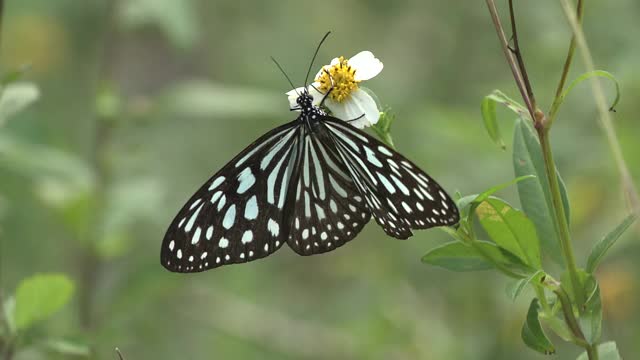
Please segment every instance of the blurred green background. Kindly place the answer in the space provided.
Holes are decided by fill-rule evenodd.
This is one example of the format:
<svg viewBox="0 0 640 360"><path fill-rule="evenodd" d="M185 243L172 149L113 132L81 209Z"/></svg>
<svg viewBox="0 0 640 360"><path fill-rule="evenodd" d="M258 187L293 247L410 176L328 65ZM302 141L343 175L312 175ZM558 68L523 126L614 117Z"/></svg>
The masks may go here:
<svg viewBox="0 0 640 360"><path fill-rule="evenodd" d="M3 22L0 67L4 73L30 63L24 80L38 85L39 100L0 126L0 295L8 297L23 279L37 273L54 272L67 274L77 286L69 305L33 330L48 337L89 345L95 359L116 359L114 348L119 347L128 359L543 359L524 346L519 336L529 299L525 295L513 304L505 295L506 280L494 272L454 273L421 264L420 256L447 237L439 230L420 231L408 241L391 240L373 223L348 245L323 256L299 257L287 248L264 260L191 275L169 274L159 263L160 243L170 220L197 187L256 137L296 116L287 110L287 83L268 57L275 56L297 84L301 84L314 48L326 30L334 31L319 53L317 67L335 57L370 50L384 62L385 70L367 85L398 115L392 131L399 150L424 168L451 193L473 194L512 178L511 153L499 150L484 133L479 111L481 98L497 87L516 98L517 93L483 1L341 1L67 0L45 1L7 1ZM551 134L557 162L568 187L572 207L572 227L578 259L584 259L592 244L622 219L627 210L615 167L598 123L589 87L583 84L568 100ZM640 2L633 0L586 3L585 29L598 68L613 72L621 82L622 100L613 117L633 177L640 180L639 103ZM604 340L615 339L623 356L631 358L640 352L639 226L622 238L599 271L604 305ZM571 36L558 1L517 1L521 45L539 103L548 110ZM15 359L69 358L42 350L36 343ZM502 132L510 143L513 115L503 110ZM557 358L575 358L580 349L563 344ZM504 190L500 195L517 204L515 189ZM582 68L579 59L570 77L578 76Z"/></svg>

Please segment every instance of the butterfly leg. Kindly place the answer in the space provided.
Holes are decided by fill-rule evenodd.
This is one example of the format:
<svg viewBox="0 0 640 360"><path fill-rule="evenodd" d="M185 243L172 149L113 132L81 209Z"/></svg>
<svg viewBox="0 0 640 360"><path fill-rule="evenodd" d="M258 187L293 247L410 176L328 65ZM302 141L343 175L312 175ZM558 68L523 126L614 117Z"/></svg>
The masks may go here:
<svg viewBox="0 0 640 360"><path fill-rule="evenodd" d="M364 114L363 114L358 117L353 119L347 120L345 121L349 123L360 119L364 117L366 115Z"/></svg>
<svg viewBox="0 0 640 360"><path fill-rule="evenodd" d="M322 106L324 103L326 99L334 88L333 84L333 80L328 70L324 69L323 69L327 75L328 75L331 80L332 85L328 90L326 94L325 93L319 105L320 106ZM320 92L319 90L318 92Z"/></svg>

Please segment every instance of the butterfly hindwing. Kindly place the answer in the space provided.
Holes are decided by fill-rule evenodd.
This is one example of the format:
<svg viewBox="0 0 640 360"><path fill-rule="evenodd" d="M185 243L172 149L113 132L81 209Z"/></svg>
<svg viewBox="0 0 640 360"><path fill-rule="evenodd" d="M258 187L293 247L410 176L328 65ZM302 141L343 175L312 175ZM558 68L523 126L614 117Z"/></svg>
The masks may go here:
<svg viewBox="0 0 640 360"><path fill-rule="evenodd" d="M301 255L311 255L327 252L343 245L356 236L370 219L371 215L346 166L335 150L333 142L324 126L311 126L310 130L305 133L300 143L299 175L292 182L292 207L289 219L289 236L287 241L292 249Z"/></svg>
<svg viewBox="0 0 640 360"><path fill-rule="evenodd" d="M324 122L329 131L337 149L349 169L351 174L378 224L382 226L386 233L397 238L405 239L412 235L411 229L424 229L437 226L448 226L456 224L459 220L458 210L454 202L436 182L413 163L380 141L343 121L327 116Z"/></svg>
<svg viewBox="0 0 640 360"><path fill-rule="evenodd" d="M190 199L182 208L172 222L164 237L161 253L161 263L168 269L175 272L197 272L227 264L247 262L267 256L283 245L286 240L287 224L283 217L287 191L298 149L299 133L303 130L299 122L295 121L279 127L262 136L239 154L206 182Z"/></svg>

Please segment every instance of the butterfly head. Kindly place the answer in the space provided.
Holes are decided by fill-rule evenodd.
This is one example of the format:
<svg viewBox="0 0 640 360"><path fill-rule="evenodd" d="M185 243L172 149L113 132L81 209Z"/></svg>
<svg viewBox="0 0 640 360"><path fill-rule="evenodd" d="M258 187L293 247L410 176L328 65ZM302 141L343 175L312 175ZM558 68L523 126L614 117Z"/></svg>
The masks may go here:
<svg viewBox="0 0 640 360"><path fill-rule="evenodd" d="M309 93L307 89L304 89L301 94L300 94L296 100L297 105L298 105L303 112L306 110L310 110L314 107L313 102L313 96Z"/></svg>

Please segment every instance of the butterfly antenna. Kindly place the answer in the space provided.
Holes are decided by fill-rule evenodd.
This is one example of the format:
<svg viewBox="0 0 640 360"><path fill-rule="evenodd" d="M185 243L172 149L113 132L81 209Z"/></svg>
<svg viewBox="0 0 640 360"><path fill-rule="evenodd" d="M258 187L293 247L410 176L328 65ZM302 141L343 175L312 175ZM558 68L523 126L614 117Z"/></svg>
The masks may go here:
<svg viewBox="0 0 640 360"><path fill-rule="evenodd" d="M296 92L299 96L300 95L289 77L278 62L277 62L275 58L271 56L271 59L282 73L285 77L291 86Z"/></svg>
<svg viewBox="0 0 640 360"><path fill-rule="evenodd" d="M304 87L307 88L307 84L309 76L315 60L320 48L325 40L329 35L332 32L328 31L321 40L316 49L308 69L308 71L305 78Z"/></svg>

